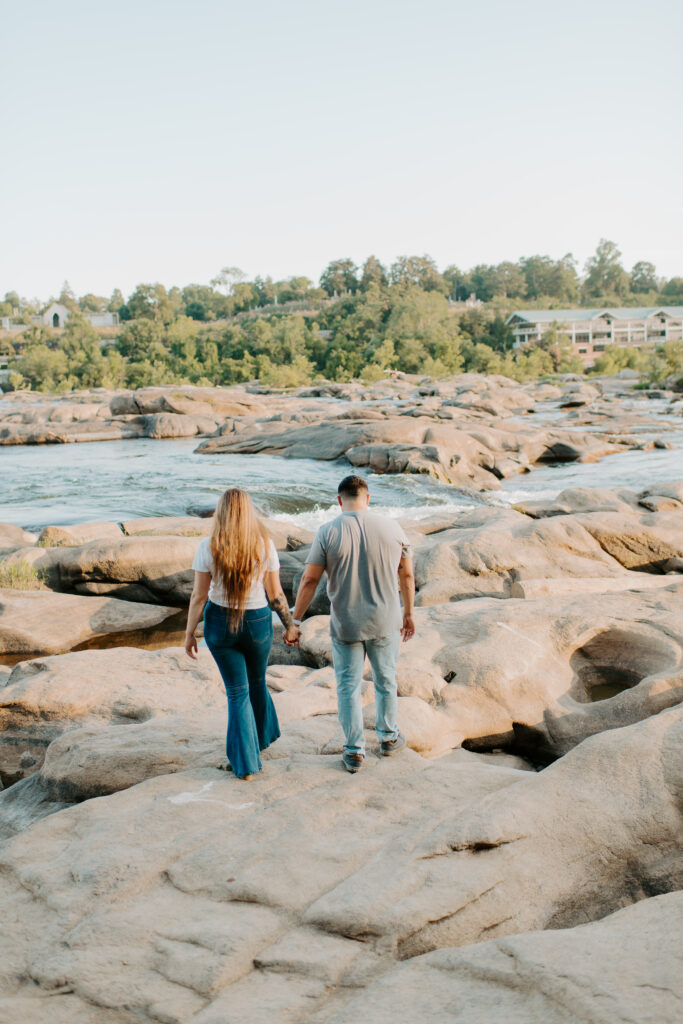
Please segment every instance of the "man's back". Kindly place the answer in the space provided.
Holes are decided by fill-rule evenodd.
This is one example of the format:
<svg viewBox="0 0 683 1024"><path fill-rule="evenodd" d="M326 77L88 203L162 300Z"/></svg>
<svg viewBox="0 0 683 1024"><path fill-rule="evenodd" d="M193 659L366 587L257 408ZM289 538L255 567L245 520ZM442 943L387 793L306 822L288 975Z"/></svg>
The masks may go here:
<svg viewBox="0 0 683 1024"><path fill-rule="evenodd" d="M409 541L396 521L364 509L355 511L345 511L335 519L319 529L307 559L307 563L325 566L328 577L327 591L331 602L330 630L333 638L349 642L389 636L401 627L402 615L398 594L398 569L401 558L409 556Z"/></svg>

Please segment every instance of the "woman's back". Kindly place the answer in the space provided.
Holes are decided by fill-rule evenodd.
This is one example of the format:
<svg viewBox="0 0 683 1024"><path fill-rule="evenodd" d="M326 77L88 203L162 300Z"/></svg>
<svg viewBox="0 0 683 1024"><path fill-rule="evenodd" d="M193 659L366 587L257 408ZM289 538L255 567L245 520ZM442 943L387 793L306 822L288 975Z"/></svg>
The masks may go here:
<svg viewBox="0 0 683 1024"><path fill-rule="evenodd" d="M241 606L244 611L266 607L268 602L263 582L265 572L278 572L280 564L278 554L272 539L268 538L262 545L262 560L252 578L250 588L245 594ZM211 537L205 537L200 543L196 552L192 567L196 571L211 573L211 584L209 590L209 601L222 607L237 608L237 602L226 593L225 587L217 571L211 551Z"/></svg>

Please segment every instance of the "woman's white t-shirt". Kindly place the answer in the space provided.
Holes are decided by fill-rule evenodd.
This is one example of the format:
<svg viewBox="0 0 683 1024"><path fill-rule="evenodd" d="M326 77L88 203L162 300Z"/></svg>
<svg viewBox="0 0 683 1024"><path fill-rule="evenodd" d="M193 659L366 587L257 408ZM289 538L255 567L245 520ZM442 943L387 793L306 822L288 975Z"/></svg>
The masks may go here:
<svg viewBox="0 0 683 1024"><path fill-rule="evenodd" d="M210 572L212 577L208 597L212 603L225 607L230 607L220 581L216 579L210 547L210 538L206 537L199 544L192 565L193 570L204 572ZM245 611L267 607L268 602L263 583L264 572L275 572L279 570L280 564L278 555L273 540L269 538L267 563L262 569L259 576L255 578L248 593L244 607Z"/></svg>

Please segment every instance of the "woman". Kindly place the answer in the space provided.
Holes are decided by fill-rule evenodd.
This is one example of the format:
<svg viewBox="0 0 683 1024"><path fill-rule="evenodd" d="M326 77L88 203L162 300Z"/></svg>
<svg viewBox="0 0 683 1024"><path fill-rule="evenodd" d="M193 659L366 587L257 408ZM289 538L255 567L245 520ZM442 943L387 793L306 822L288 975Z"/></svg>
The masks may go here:
<svg viewBox="0 0 683 1024"><path fill-rule="evenodd" d="M265 682L265 674L273 636L271 608L276 611L285 628L284 641L293 645L301 634L292 619L279 579L279 561L275 547L264 526L258 519L249 496L239 488L224 491L216 509L212 534L200 542L193 563L195 578L189 609L185 643L186 654L196 660L197 650L195 631L204 609L204 637L224 681L228 700L227 757L235 776L250 781L262 768L260 753L280 736L277 714Z"/></svg>

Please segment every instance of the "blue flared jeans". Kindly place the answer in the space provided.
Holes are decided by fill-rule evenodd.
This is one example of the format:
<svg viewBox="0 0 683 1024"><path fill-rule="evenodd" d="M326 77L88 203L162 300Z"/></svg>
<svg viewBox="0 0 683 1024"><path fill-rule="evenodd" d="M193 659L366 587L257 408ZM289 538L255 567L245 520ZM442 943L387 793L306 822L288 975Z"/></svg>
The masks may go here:
<svg viewBox="0 0 683 1024"><path fill-rule="evenodd" d="M366 653L372 670L376 702L376 715L375 726L379 742L394 740L399 732L397 724L397 693L396 666L399 647L399 632L386 637L355 642L346 642L332 638L333 661L337 684L338 714L345 736L345 752L364 755L365 751L361 694L364 662Z"/></svg>
<svg viewBox="0 0 683 1024"><path fill-rule="evenodd" d="M204 638L222 676L228 700L228 721L226 743L226 754L234 773L239 777L259 773L262 768L260 753L281 736L276 711L266 684L266 670L273 637L272 614L269 607L246 611L240 628L235 632L231 631L228 610L209 601L204 612Z"/></svg>

